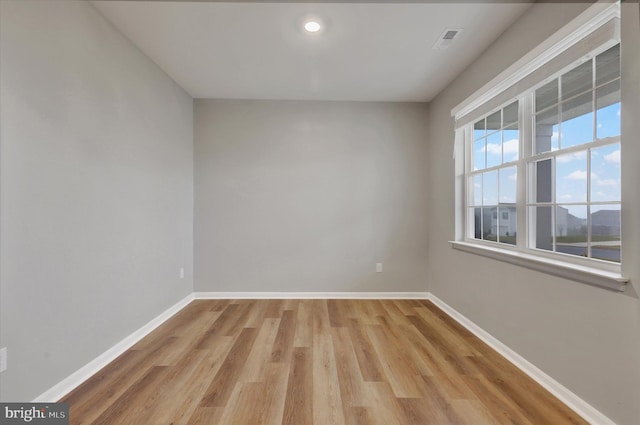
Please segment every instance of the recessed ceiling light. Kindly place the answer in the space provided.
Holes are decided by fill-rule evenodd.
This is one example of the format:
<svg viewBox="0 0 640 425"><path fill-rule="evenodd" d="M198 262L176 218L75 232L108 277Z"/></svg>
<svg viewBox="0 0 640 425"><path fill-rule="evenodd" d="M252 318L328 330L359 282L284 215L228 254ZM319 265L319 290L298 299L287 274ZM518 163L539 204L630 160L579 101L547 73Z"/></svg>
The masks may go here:
<svg viewBox="0 0 640 425"><path fill-rule="evenodd" d="M321 30L321 25L318 21L312 20L308 21L304 23L304 28L307 32L311 33L315 33Z"/></svg>

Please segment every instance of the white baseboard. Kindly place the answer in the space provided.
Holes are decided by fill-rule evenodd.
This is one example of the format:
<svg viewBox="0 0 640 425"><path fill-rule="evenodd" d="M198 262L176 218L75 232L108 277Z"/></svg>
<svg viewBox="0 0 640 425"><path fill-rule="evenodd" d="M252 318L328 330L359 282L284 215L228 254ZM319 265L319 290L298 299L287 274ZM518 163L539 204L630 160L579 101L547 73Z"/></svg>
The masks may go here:
<svg viewBox="0 0 640 425"><path fill-rule="evenodd" d="M81 368L57 384L34 399L33 402L55 402L59 400L112 361L179 311L195 299L192 293L186 297L150 321Z"/></svg>
<svg viewBox="0 0 640 425"><path fill-rule="evenodd" d="M194 292L195 299L428 299L428 292Z"/></svg>
<svg viewBox="0 0 640 425"><path fill-rule="evenodd" d="M567 388L558 382L487 332L466 317L431 293L428 293L428 299L464 327L504 357L538 383L580 416L593 425L616 425L613 421L604 415Z"/></svg>

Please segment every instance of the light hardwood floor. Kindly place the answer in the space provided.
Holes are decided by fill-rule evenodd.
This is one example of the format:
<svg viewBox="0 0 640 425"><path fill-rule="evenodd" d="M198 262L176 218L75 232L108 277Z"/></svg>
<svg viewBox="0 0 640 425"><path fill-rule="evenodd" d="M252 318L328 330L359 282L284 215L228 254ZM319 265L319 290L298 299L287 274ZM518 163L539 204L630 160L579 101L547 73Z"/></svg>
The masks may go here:
<svg viewBox="0 0 640 425"><path fill-rule="evenodd" d="M199 300L192 303L83 384L62 400L70 404L70 424L146 424L333 425L521 424L526 425L586 424L583 420L545 390L428 301L406 300Z"/></svg>

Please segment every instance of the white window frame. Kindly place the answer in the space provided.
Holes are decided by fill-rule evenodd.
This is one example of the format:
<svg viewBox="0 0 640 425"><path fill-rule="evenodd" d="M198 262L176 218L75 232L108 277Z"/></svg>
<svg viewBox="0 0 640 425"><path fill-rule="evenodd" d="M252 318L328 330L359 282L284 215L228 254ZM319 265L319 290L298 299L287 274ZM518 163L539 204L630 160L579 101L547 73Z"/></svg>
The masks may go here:
<svg viewBox="0 0 640 425"><path fill-rule="evenodd" d="M629 280L621 276L621 264L530 248L529 243L530 239L528 221L527 194L530 189L528 181L528 163L533 159L539 159L540 155L532 155L534 124L533 98L536 89L587 59L602 52L620 42L619 35L619 3L600 2L593 5L573 21L451 111L457 122L455 148L456 180L456 236L452 244L454 248L567 278L623 292ZM470 217L467 205L469 194L467 190L468 172L472 154L466 145L473 146L473 123L515 101L519 101L519 158L516 163L518 179L516 208L517 218L517 245L511 245L475 239L469 232ZM572 60L562 66L556 65L551 74L540 77L539 73L550 63L570 60L572 54L580 54L578 61ZM590 143L592 147L613 143L609 140ZM595 46L592 39L580 46L580 42L590 36L599 42ZM615 35L604 30L616 25ZM523 90L521 86L523 81L527 84ZM578 146L576 150L582 150L585 146ZM602 28L600 34L595 32Z"/></svg>

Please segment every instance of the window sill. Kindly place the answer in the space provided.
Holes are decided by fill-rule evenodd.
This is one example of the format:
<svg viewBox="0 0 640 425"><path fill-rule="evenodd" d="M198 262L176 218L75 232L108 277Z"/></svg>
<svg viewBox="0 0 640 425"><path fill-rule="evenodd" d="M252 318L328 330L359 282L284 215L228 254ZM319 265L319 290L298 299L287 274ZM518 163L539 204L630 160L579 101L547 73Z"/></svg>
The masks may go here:
<svg viewBox="0 0 640 425"><path fill-rule="evenodd" d="M465 252L479 255L520 266L538 271L619 292L624 292L629 279L624 277L617 273L602 270L595 268L572 264L557 260L544 258L533 255L520 252L491 247L483 246L471 243L459 241L450 241L454 249L460 250Z"/></svg>

